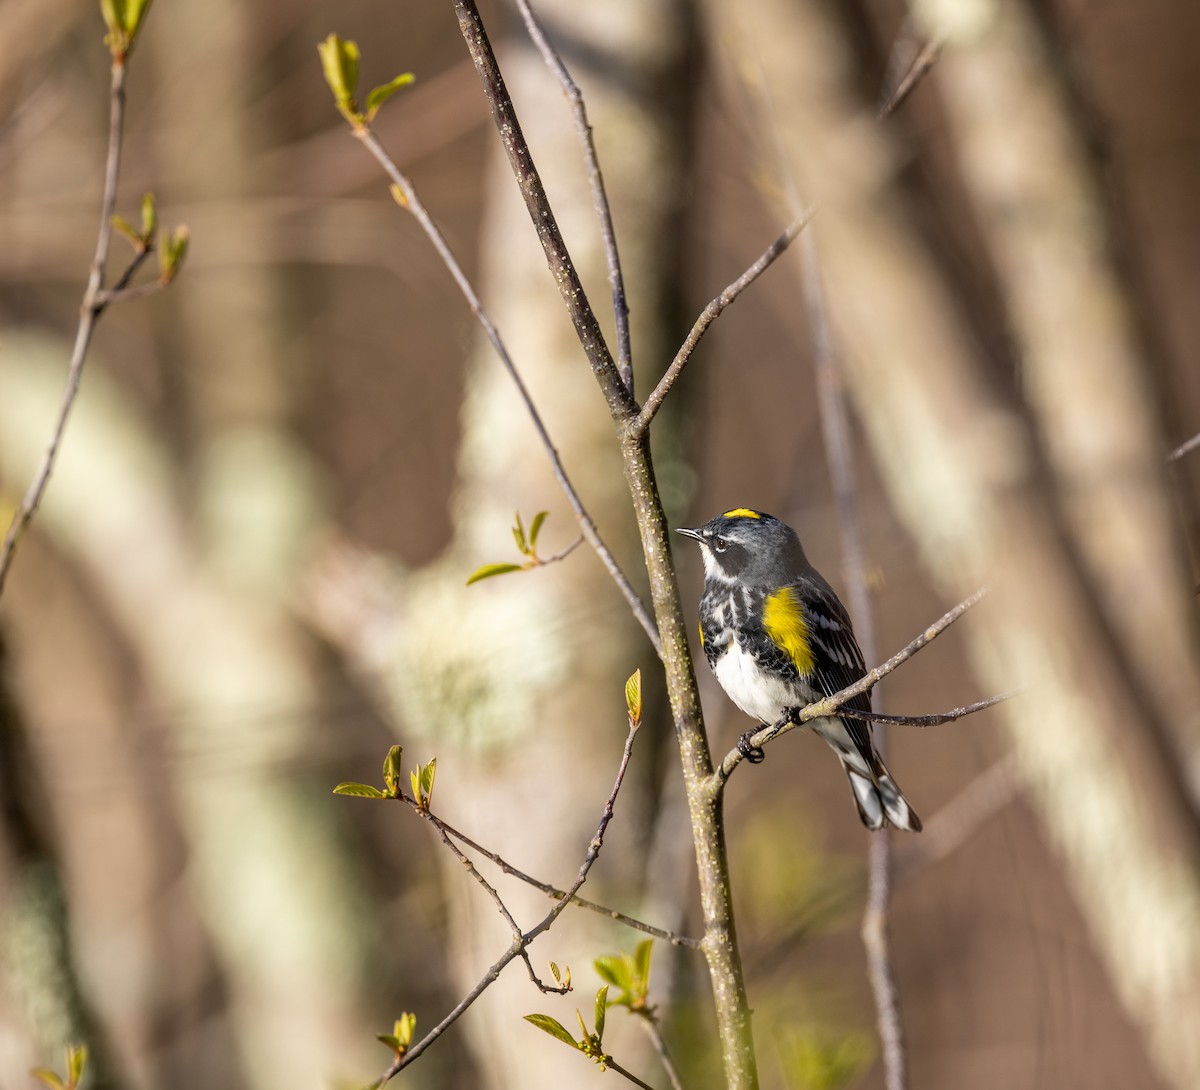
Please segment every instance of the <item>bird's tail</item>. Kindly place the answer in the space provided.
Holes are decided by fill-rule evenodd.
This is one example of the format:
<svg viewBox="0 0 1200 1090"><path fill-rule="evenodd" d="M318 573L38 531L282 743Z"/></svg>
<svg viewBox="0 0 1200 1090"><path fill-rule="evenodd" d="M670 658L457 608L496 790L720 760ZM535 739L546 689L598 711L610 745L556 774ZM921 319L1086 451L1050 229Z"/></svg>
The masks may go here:
<svg viewBox="0 0 1200 1090"><path fill-rule="evenodd" d="M850 782L861 819L868 828L875 830L887 823L897 828L913 832L921 832L922 824L920 818L908 803L900 789L877 754L872 754L874 759L873 778L852 766L849 761L843 759L842 763Z"/></svg>

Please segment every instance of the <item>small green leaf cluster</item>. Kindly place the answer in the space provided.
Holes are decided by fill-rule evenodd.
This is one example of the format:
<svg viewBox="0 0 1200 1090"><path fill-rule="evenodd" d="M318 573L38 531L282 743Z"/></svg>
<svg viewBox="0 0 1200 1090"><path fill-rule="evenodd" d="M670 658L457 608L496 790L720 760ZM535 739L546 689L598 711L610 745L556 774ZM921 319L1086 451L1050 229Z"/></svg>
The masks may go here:
<svg viewBox="0 0 1200 1090"><path fill-rule="evenodd" d="M589 1031L580 1012L575 1010L582 1035L578 1040L556 1019L551 1016L537 1013L525 1015L525 1020L557 1039L588 1056L604 1071L612 1058L604 1052L602 1044L607 1004L608 985L604 985L596 992L594 1022L594 1029Z"/></svg>
<svg viewBox="0 0 1200 1090"><path fill-rule="evenodd" d="M66 1046L65 1054L66 1064L66 1077L58 1075L55 1071L45 1068L36 1068L31 1071L32 1075L50 1090L77 1090L85 1072L88 1056L88 1047L84 1044Z"/></svg>
<svg viewBox="0 0 1200 1090"><path fill-rule="evenodd" d="M153 193L145 193L141 207L141 227L136 229L127 219L115 213L111 219L112 227L128 240L140 256L151 248L158 225L155 197ZM163 230L160 234L158 248L160 281L164 287L174 279L186 255L190 238L190 232L186 225L179 225L169 232Z"/></svg>
<svg viewBox="0 0 1200 1090"><path fill-rule="evenodd" d="M654 1010L648 1000L653 940L647 939L639 943L633 954L607 955L596 959L593 964L597 974L611 986L617 989L619 993L609 1004L624 1006L634 1013L653 1018Z"/></svg>
<svg viewBox="0 0 1200 1090"><path fill-rule="evenodd" d="M105 40L114 58L123 60L130 52L143 25L151 0L100 0L101 12L108 30Z"/></svg>
<svg viewBox="0 0 1200 1090"><path fill-rule="evenodd" d="M384 789L359 782L342 782L335 787L333 793L339 795L376 799L393 799L401 797L402 758L403 750L400 745L393 745L389 750L383 763ZM436 757L424 765L418 764L410 774L413 796L420 810L428 811L430 804L436 772Z"/></svg>
<svg viewBox="0 0 1200 1090"><path fill-rule="evenodd" d="M399 1019L394 1022L393 1031L389 1034L377 1034L376 1038L393 1050L398 1060L403 1058L411 1044L415 1029L416 1021L415 1013L403 1012Z"/></svg>
<svg viewBox="0 0 1200 1090"><path fill-rule="evenodd" d="M416 77L411 73L402 73L387 83L374 88L368 93L365 110L360 111L356 98L359 69L360 50L356 42L342 39L334 32L317 45L324 76L333 94L336 107L356 129L366 126L373 120L381 106L398 90L414 81Z"/></svg>
<svg viewBox="0 0 1200 1090"><path fill-rule="evenodd" d="M525 571L542 565L547 562L538 555L536 548L540 531L548 515L548 511L540 511L535 514L527 534L519 512L515 513L515 522L512 528L512 533L518 552L527 559L520 563L509 562L489 563L478 568L466 580L467 586L491 577L519 571Z"/></svg>

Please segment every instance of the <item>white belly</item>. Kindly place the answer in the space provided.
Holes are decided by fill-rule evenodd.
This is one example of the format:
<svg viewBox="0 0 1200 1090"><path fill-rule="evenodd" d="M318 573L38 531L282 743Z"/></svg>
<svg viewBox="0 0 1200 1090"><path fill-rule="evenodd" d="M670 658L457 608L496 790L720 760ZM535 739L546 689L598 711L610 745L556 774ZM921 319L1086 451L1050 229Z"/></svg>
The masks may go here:
<svg viewBox="0 0 1200 1090"><path fill-rule="evenodd" d="M785 708L803 705L806 701L798 693L793 683L762 673L751 656L740 649L734 641L714 666L714 674L727 694L744 713L768 725L773 725L781 719Z"/></svg>

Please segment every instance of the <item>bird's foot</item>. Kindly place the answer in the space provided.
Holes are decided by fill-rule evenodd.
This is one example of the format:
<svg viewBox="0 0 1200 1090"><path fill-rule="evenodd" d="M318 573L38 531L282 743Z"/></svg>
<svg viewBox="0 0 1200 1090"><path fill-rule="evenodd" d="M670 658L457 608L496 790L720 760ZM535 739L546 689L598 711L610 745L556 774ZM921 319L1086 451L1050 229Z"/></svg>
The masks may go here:
<svg viewBox="0 0 1200 1090"><path fill-rule="evenodd" d="M751 763L761 763L765 757L765 752L761 746L752 745L752 740L761 728L757 727L742 734L739 738L737 744L738 752Z"/></svg>

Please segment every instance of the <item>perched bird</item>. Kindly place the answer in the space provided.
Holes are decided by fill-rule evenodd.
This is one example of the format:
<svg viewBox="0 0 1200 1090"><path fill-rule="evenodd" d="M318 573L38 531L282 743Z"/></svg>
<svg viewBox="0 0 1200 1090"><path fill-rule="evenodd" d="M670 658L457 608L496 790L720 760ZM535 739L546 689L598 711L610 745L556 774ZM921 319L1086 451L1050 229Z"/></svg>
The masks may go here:
<svg viewBox="0 0 1200 1090"><path fill-rule="evenodd" d="M699 609L701 638L707 661L726 693L742 711L768 726L780 724L807 704L840 691L867 673L847 611L827 582L809 563L795 530L772 516L749 508L735 508L697 528L677 531L700 543L706 577ZM871 830L886 824L915 832L923 827L875 750L870 722L838 715L807 723L834 749L846 771L862 821ZM849 708L870 711L870 693L864 693L847 702Z"/></svg>

